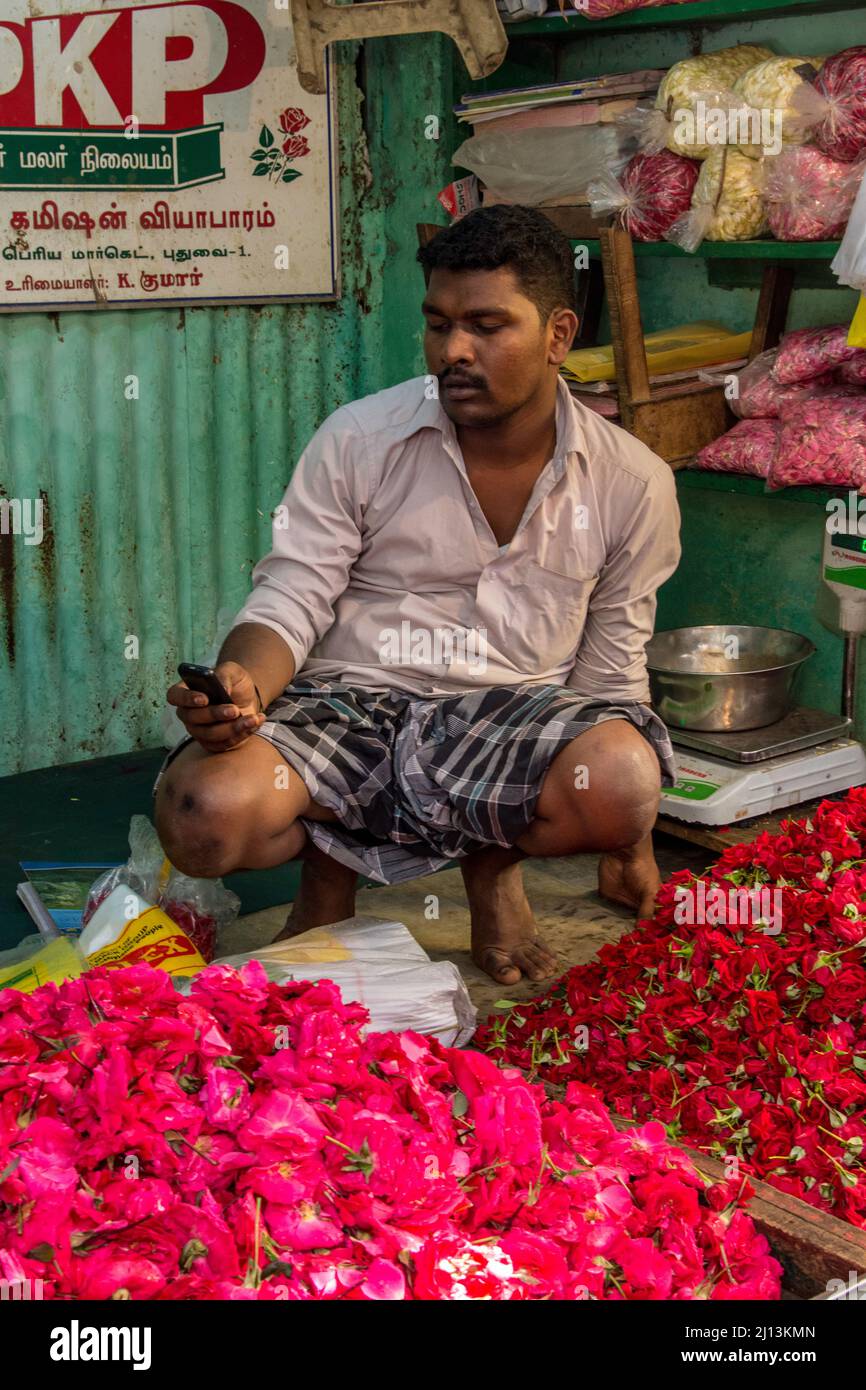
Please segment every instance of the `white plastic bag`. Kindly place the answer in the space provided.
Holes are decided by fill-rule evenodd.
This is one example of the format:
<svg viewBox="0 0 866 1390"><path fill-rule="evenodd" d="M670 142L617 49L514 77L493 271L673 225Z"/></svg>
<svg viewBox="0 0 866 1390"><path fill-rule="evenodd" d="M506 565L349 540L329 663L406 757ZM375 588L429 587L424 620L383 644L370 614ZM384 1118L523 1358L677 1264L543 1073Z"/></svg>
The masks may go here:
<svg viewBox="0 0 866 1390"><path fill-rule="evenodd" d="M866 178L861 178L857 193L839 249L831 264L831 269L841 282L857 289L862 293L866 292Z"/></svg>
<svg viewBox="0 0 866 1390"><path fill-rule="evenodd" d="M588 184L601 166L615 173L624 167L628 157L620 150L620 141L613 125L588 125L575 127L541 128L477 134L466 141L455 151L451 162L476 174L486 187L503 199L531 206L537 206L552 199L583 195Z"/></svg>
<svg viewBox="0 0 866 1390"><path fill-rule="evenodd" d="M369 1031L380 1032L410 1030L434 1036L446 1046L462 1046L473 1036L477 1014L458 969L450 962L432 962L404 924L361 915L248 953L222 957L214 963L238 968L248 961L257 959L273 982L281 984L293 980L330 980L340 987L344 999L358 1001L370 1011Z"/></svg>

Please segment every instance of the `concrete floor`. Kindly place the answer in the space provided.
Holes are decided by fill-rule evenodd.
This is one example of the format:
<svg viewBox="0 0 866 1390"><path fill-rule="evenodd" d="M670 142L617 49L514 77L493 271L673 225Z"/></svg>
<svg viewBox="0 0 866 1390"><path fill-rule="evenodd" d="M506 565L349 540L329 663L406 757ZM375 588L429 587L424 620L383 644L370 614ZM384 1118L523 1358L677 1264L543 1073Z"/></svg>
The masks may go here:
<svg viewBox="0 0 866 1390"><path fill-rule="evenodd" d="M469 918L460 870L455 868L398 886L360 889L357 902L358 913L404 922L433 960L449 959L458 966L481 1019L487 1016L496 1000L504 996L519 1001L545 991L549 982L535 984L525 981L508 987L495 983L472 962L469 953ZM524 879L541 933L558 955L562 971L593 957L604 943L616 939L635 925L631 913L601 900L596 890L597 856L585 855L553 859L530 859L524 862ZM269 944L283 927L289 908L287 904L242 917L222 938L219 955L252 951ZM664 836L658 836L655 850L663 878L686 866L698 871L717 856L702 848Z"/></svg>

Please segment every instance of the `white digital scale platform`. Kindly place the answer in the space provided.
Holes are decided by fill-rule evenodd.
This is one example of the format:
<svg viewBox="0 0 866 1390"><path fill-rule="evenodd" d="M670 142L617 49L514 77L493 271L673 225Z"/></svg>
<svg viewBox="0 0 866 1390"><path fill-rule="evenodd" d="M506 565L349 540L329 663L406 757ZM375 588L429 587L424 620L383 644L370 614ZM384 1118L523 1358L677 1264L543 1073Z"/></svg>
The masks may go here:
<svg viewBox="0 0 866 1390"><path fill-rule="evenodd" d="M866 752L861 744L850 736L851 721L843 716L800 707L775 724L739 733L704 733L688 730L670 730L676 753L676 786L663 789L659 813L682 821L713 826L727 825L839 792L866 781Z"/></svg>
<svg viewBox="0 0 866 1390"><path fill-rule="evenodd" d="M777 722L762 728L730 733L711 733L669 728L677 756L676 785L662 790L660 814L685 822L714 826L728 825L837 793L866 782L866 751L851 735L856 679L857 640L866 630L866 500L849 494L846 520L839 524L829 515L824 534L821 581L837 600L839 615L838 629L845 640L842 707L845 715L798 707Z"/></svg>

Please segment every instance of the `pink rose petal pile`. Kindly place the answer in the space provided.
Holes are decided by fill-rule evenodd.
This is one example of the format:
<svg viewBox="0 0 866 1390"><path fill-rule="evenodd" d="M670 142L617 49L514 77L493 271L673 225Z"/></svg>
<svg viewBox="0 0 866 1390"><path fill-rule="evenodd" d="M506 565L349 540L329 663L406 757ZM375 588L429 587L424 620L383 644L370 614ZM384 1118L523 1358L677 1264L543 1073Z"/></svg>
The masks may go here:
<svg viewBox="0 0 866 1390"><path fill-rule="evenodd" d="M103 971L26 995L10 989L0 994L0 1275L10 1282L41 1279L45 1297L83 1299L729 1299L778 1297L781 1271L743 1207L749 1192L745 1179L708 1185L656 1122L619 1133L592 1091L574 1083L560 1102L479 1053L450 1050L415 1033L361 1036L366 1012L327 983L274 986L255 963L241 972L214 966L195 978L188 998L177 994L167 974L145 967Z"/></svg>

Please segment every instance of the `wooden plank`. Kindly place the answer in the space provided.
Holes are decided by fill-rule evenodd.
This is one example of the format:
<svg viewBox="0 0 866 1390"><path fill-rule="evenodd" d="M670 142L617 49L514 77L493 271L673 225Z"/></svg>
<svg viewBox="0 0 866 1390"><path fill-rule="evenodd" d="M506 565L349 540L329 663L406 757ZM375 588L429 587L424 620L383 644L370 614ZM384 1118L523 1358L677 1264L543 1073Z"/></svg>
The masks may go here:
<svg viewBox="0 0 866 1390"><path fill-rule="evenodd" d="M741 843L749 843L762 833L779 834L783 820L808 818L826 798L818 798L794 805L769 814L740 821L730 826L715 827L680 821L672 817L661 815L657 818L654 829L677 838L720 852L729 846Z"/></svg>
<svg viewBox="0 0 866 1390"><path fill-rule="evenodd" d="M599 224L592 215L589 204L569 204L553 207L540 206L536 209L557 226L569 239L583 243L595 241L599 233Z"/></svg>
<svg viewBox="0 0 866 1390"><path fill-rule="evenodd" d="M750 360L764 351L777 345L784 333L794 278L794 265L771 264L764 267L749 355Z"/></svg>
<svg viewBox="0 0 866 1390"><path fill-rule="evenodd" d="M444 225L439 224L420 223L416 225L416 231L419 248L422 248L429 244L439 232L445 229Z"/></svg>
<svg viewBox="0 0 866 1390"><path fill-rule="evenodd" d="M614 226L600 229L600 241L611 328L613 353L621 414L625 423L628 406L650 401L650 388L631 237L623 227Z"/></svg>

